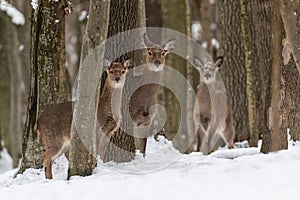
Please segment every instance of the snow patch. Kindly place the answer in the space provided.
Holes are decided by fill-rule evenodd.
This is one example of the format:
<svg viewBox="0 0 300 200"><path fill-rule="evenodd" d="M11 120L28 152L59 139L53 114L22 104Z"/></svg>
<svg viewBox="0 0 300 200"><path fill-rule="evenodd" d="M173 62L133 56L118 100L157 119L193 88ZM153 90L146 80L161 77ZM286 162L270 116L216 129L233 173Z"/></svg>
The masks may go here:
<svg viewBox="0 0 300 200"><path fill-rule="evenodd" d="M7 151L5 147L1 153L0 151L0 175L8 171L13 169L13 160Z"/></svg>
<svg viewBox="0 0 300 200"><path fill-rule="evenodd" d="M31 3L32 8L35 10L37 9L38 5L38 0L32 0Z"/></svg>
<svg viewBox="0 0 300 200"><path fill-rule="evenodd" d="M216 48L217 49L221 48L220 47L220 45L218 41L214 38L212 38L211 41L212 46Z"/></svg>
<svg viewBox="0 0 300 200"><path fill-rule="evenodd" d="M195 21L197 22L192 23L192 28L191 26L192 30L192 38L198 41L200 38L201 33L202 29L201 25L199 21Z"/></svg>
<svg viewBox="0 0 300 200"><path fill-rule="evenodd" d="M83 10L80 15L79 17L79 21L82 21L86 19L87 17L88 12L85 10Z"/></svg>
<svg viewBox="0 0 300 200"><path fill-rule="evenodd" d="M17 25L24 25L25 21L25 18L23 14L12 5L10 4L5 0L1 0L0 3L0 10L6 12L6 14L10 17L11 17L13 23Z"/></svg>

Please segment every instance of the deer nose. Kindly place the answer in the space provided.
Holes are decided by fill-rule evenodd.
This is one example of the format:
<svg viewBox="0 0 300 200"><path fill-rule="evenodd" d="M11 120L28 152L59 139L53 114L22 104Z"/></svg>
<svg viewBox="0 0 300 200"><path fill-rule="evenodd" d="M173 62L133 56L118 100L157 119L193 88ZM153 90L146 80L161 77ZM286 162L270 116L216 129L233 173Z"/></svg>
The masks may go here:
<svg viewBox="0 0 300 200"><path fill-rule="evenodd" d="M115 77L115 81L118 82L120 81L120 77Z"/></svg>
<svg viewBox="0 0 300 200"><path fill-rule="evenodd" d="M154 63L155 66L158 67L160 67L158 66L162 63L160 61L156 60Z"/></svg>
<svg viewBox="0 0 300 200"><path fill-rule="evenodd" d="M207 80L211 78L211 75L210 74L206 74L204 75Z"/></svg>

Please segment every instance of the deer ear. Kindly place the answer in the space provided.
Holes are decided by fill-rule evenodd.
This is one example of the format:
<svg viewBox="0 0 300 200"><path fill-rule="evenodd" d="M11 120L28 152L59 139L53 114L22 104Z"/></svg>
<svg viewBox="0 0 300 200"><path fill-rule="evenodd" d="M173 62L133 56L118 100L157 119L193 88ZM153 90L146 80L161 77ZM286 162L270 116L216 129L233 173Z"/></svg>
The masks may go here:
<svg viewBox="0 0 300 200"><path fill-rule="evenodd" d="M214 61L218 68L219 67L222 65L223 61L223 56L220 56L216 58L215 61Z"/></svg>
<svg viewBox="0 0 300 200"><path fill-rule="evenodd" d="M103 62L103 69L106 71L108 69L111 64L111 62L107 59L105 58Z"/></svg>
<svg viewBox="0 0 300 200"><path fill-rule="evenodd" d="M148 34L144 33L143 38L145 47L148 48L155 46L154 45L150 40L147 35Z"/></svg>
<svg viewBox="0 0 300 200"><path fill-rule="evenodd" d="M176 45L176 41L177 40L173 39L171 40L170 40L166 43L163 45L163 49L167 52L172 52L174 49Z"/></svg>
<svg viewBox="0 0 300 200"><path fill-rule="evenodd" d="M195 68L200 68L201 66L202 65L203 65L202 61L196 56L194 56L193 59L193 64L197 67Z"/></svg>
<svg viewBox="0 0 300 200"><path fill-rule="evenodd" d="M127 69L129 69L131 67L132 63L130 59L126 60L123 64L123 66Z"/></svg>

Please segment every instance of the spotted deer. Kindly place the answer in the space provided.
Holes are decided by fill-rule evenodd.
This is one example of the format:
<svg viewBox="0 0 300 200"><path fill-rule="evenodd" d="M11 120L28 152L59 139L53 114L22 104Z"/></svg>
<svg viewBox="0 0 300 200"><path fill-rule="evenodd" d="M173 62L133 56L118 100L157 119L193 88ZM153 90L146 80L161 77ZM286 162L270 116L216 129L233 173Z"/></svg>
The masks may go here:
<svg viewBox="0 0 300 200"><path fill-rule="evenodd" d="M43 161L45 172L46 179L52 179L52 162L64 153L68 159L68 152L70 145L70 135L72 119L73 115L72 102L66 102L64 103L57 104L47 108L42 112L38 118L37 125L37 131L45 147L45 151L43 157ZM121 91L123 87L125 80L128 64L129 66L129 61L127 61L123 64L117 62L109 63L108 61L104 61L104 66L108 74L103 91L100 97L98 105L98 114L97 112L98 121L104 134L101 134L110 137L120 124L121 120L120 114L118 111L120 102L113 102L114 106L117 106L115 115L116 121L112 118L111 104L111 94L114 88L116 91L116 96L120 95L119 94L118 90ZM121 101L121 99L115 98Z"/></svg>
<svg viewBox="0 0 300 200"><path fill-rule="evenodd" d="M145 33L143 36L144 44L147 50L146 55L146 65L141 79L145 82L149 81L154 83L144 85L139 88L133 93L131 97L130 112L132 119L134 123L134 133L136 137L138 137L137 143L137 147L145 157L145 152L147 140L147 136L149 136L150 132L148 128L152 123L155 111L151 110L151 106L154 106L157 102L157 96L160 86L158 83L161 82L165 60L166 55L174 49L176 45L176 40L172 39L167 42L162 46L151 42L147 35Z"/></svg>
<svg viewBox="0 0 300 200"><path fill-rule="evenodd" d="M205 62L195 56L193 59L193 62L196 68L200 73L200 83L197 94L197 102L195 102L194 111L194 121L197 128L197 134L198 140L197 147L197 151L201 151L205 155L215 151L218 146L220 137L224 140L229 149L234 147L233 141L235 134L235 130L233 124L232 108L230 103L226 96L225 90L220 80L217 80L217 73L219 69L223 62L223 57L219 57L213 62L209 61Z"/></svg>

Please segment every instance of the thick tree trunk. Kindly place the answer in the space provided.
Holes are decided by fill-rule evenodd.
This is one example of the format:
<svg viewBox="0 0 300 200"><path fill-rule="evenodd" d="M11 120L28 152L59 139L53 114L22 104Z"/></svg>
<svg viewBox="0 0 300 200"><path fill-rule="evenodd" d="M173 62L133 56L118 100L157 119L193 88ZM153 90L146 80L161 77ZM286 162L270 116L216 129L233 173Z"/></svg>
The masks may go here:
<svg viewBox="0 0 300 200"><path fill-rule="evenodd" d="M226 88L228 93L228 97L231 101L233 109L234 124L236 132L236 140L239 141L243 140L248 139L249 135L249 128L248 109L246 87L246 71L244 65L245 61L244 50L241 32L241 19L240 2L238 1L224 0L222 1L217 1L218 5L217 4L218 9L219 33L221 37L221 50L224 54L225 59L221 71L222 77Z"/></svg>
<svg viewBox="0 0 300 200"><path fill-rule="evenodd" d="M27 110L27 114L23 137L22 155L23 159L19 172L22 173L28 168L42 168L42 154L43 148L40 140L36 133L35 126L39 112L42 112L44 108L48 105L60 103L68 100L70 96L67 87L65 68L64 28L65 16L63 6L65 2L61 1L57 2L45 0L40 0L37 10L33 11L31 31L30 74L30 85L29 100Z"/></svg>
<svg viewBox="0 0 300 200"><path fill-rule="evenodd" d="M175 137L179 140L172 139L178 134L186 135L187 131L186 123L186 119L181 119L181 111L185 113L186 111L186 94L182 95L180 102L183 102L183 105L180 105L174 94L170 91L164 88L164 98L163 100L167 115L167 118L165 126L166 134L167 138L172 140L174 147L178 149L184 149L185 145L185 141L179 137ZM161 1L163 17L163 27L178 31L184 34L188 33L187 32L186 9L185 1L177 0L172 1L166 0ZM169 54L166 62L166 66L170 66L179 72L184 76L186 75L186 68L182 66L186 66L186 61L182 58L174 54ZM169 35L164 35L164 41L171 39ZM167 78L168 74L164 74L162 79L172 80L171 78ZM179 90L186 92L185 86L177 86L182 88ZM181 121L181 130L179 130L179 125ZM174 84L176 84L176 80L173 80Z"/></svg>
<svg viewBox="0 0 300 200"><path fill-rule="evenodd" d="M93 0L90 2L89 17L86 32L86 34L83 39L82 49L79 73L77 95L77 100L75 106L71 131L71 140L69 170L68 176L80 175L83 176L91 175L93 170L96 165L96 146L97 118L97 107L99 99L99 78L102 71L102 66L105 50L105 46L99 47L101 42L106 39L108 28L109 13L110 1L103 2L101 1Z"/></svg>
<svg viewBox="0 0 300 200"><path fill-rule="evenodd" d="M129 30L137 28L141 28L146 25L145 18L145 0L137 0L127 1L119 0L115 0L111 2L110 9L110 15L108 33L108 39L116 34ZM129 161L133 159L135 154L135 145L133 136L132 136L122 130L130 130L128 131L133 132L133 126L131 120L125 119L123 121L123 129L119 129L112 137L104 158L104 162L111 161L120 162L124 162ZM111 60L114 60L121 55L122 49L122 45L126 45L126 49L131 49L138 44L142 44L142 41L132 41L129 43L125 42L130 40L130 35L123 34L107 46L106 57ZM131 90L133 78L133 74L131 70L127 73L126 83L123 92L123 98L121 98L126 100L122 102L122 113L129 109L129 104L127 99L130 99ZM136 51L127 53L116 60L121 62L126 60L130 58L134 62L133 66L137 66L143 63L143 59L142 51ZM101 82L105 82L105 77L104 75Z"/></svg>
<svg viewBox="0 0 300 200"><path fill-rule="evenodd" d="M280 0L274 0L274 20L273 33L274 33L273 40L273 51L272 72L272 76L271 81L272 79L271 92L272 96L271 101L271 106L269 110L269 124L270 132L264 135L262 143L261 152L267 153L284 149L287 149L287 135L283 128L282 120L283 120L282 106L283 104L281 96L283 95L284 89L281 84L281 66L280 53L281 47L280 43L281 39L281 28L280 5Z"/></svg>
<svg viewBox="0 0 300 200"><path fill-rule="evenodd" d="M253 49L253 60L256 72L257 82L257 104L258 128L260 137L269 131L268 128L268 108L270 107L271 97L271 76L272 56L272 52L271 50L273 47L272 37L269 36L273 34L272 26L273 27L273 0L255 0L251 2L251 18Z"/></svg>
<svg viewBox="0 0 300 200"><path fill-rule="evenodd" d="M252 45L254 41L252 39L252 28L251 17L250 2L247 0L240 0L241 12L241 23L242 33L244 48L245 61L246 75L246 89L248 108L249 130L249 145L252 147L257 147L258 143L258 122L259 120L257 114L257 110L256 105L257 101L256 94L256 68L254 67L253 56L252 51L253 53L253 47Z"/></svg>

